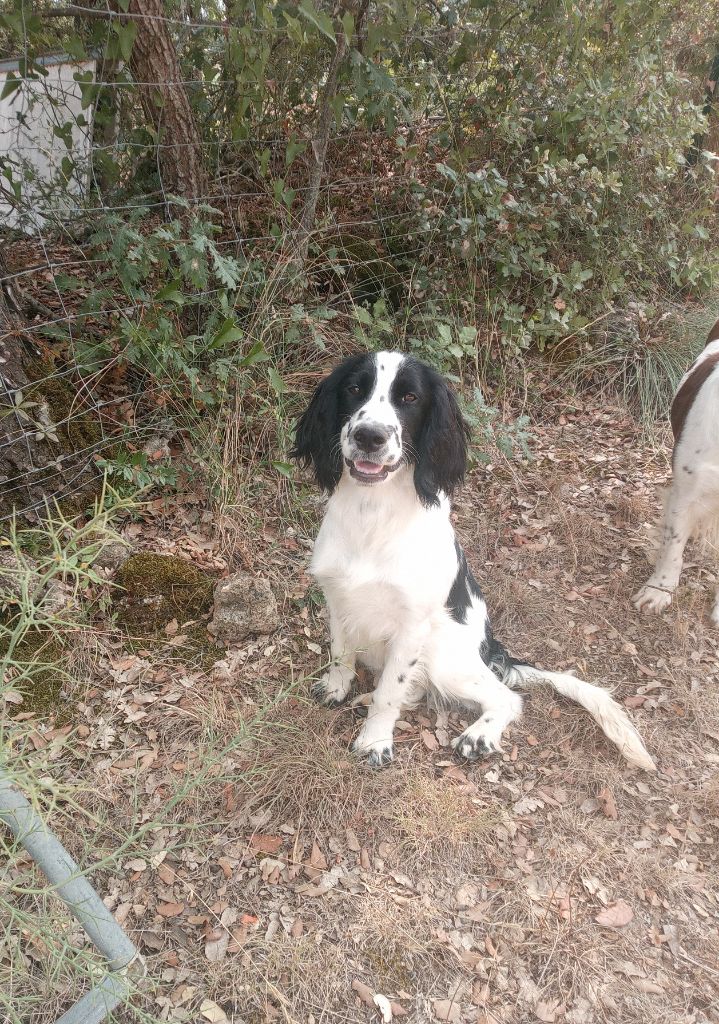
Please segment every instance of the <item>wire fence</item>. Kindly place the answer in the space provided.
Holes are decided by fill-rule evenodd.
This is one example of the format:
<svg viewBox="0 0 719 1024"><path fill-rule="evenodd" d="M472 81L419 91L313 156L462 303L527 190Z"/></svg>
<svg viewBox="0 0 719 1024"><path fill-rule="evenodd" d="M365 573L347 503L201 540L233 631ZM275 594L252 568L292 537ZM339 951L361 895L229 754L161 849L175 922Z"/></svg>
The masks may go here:
<svg viewBox="0 0 719 1024"><path fill-rule="evenodd" d="M163 187L100 189L95 172L97 157L112 154L120 163L137 152L154 161L161 153L186 150L190 144L165 137L140 142L119 133L111 144L105 143L88 116L80 131L64 132L66 122L83 121L81 90L74 71L69 83L59 72L54 81L25 79L0 105L0 199L16 218L5 251L1 288L20 307L22 337L55 362L51 371L35 371L24 392L8 374L0 449L3 502L0 526L38 511L60 491L64 501L83 491L89 466L121 448L137 452L153 434L153 402L157 419L167 398L168 378L159 380L127 356L127 335L163 310L156 296L178 270L175 252L173 267L157 273L155 251L146 259L129 248L117 249L124 228L139 216L135 249L142 248L141 238L187 208L201 216L205 206L221 210L220 235L212 240L213 253L247 264L256 261L268 279L279 257L287 259L306 197L313 189L307 180L314 125L310 116L292 132L199 142L204 154L220 153L206 192L174 208ZM318 191L317 235L331 241L348 236L371 239L377 246L376 262L384 267L390 249L400 248L406 260L421 254L428 244L407 226L408 198L419 179L386 131L357 125L328 133L330 155ZM48 384L70 390L62 415L47 411L54 435L67 437L91 415L99 424L96 438L72 450L73 471L68 472L64 458L33 460L37 441L43 428L38 419ZM228 302L230 315L242 318L242 282L220 283L215 279L183 297L183 316L172 325L177 345L191 328L192 310L200 319L210 314L214 303ZM213 88L235 84L224 77L204 84L188 78L177 85ZM133 90L143 82L93 81L95 87ZM277 173L261 168L262 153L278 149ZM185 354L187 371L199 372L207 356ZM84 370L79 349L96 349L95 364ZM331 272L335 256L316 257L317 272ZM118 418L118 410L140 407L139 421ZM0 346L19 328L16 320L9 331L0 329ZM120 278L133 266L133 287L123 287ZM248 161L239 171L233 166L240 152ZM191 382L184 376L178 392L192 391ZM19 467L18 446L25 444L25 464ZM17 110L33 112L33 119L11 116ZM292 189L289 200L278 194L277 180L281 189ZM122 366L121 382L107 384ZM144 378L140 388L130 384L138 374ZM179 237L178 244L191 244L191 239ZM358 153L365 166L357 168Z"/></svg>

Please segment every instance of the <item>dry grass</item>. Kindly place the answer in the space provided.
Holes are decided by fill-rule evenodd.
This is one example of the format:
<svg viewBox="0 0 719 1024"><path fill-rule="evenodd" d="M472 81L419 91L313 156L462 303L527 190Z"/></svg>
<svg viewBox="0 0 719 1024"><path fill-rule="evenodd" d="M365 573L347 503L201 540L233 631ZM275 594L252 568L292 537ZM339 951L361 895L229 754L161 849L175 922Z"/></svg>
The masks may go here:
<svg viewBox="0 0 719 1024"><path fill-rule="evenodd" d="M385 816L402 841L402 849L415 865L438 867L449 862L459 865L466 869L474 868L484 860L483 852L487 845L491 845L498 826L502 823L503 815L500 808L468 791L469 787L445 777L428 775L424 765L414 764L405 769L401 783L392 797Z"/></svg>
<svg viewBox="0 0 719 1024"><path fill-rule="evenodd" d="M305 693L325 658L326 628L308 597L306 534L298 517L290 535L285 506L260 527L255 551L284 600L284 629L231 651L209 676L169 647L152 651L143 670L126 681L122 650L104 654L77 718L89 728L50 764L80 785L80 808L52 822L83 863L104 862L94 878L147 956L154 989L137 998L144 1021L199 1021L204 1000L212 1000L233 1024L371 1024L377 1013L352 990L355 979L398 1002L420 1024L436 1020L434 1000L455 1000L459 1024L529 1024L552 1015L559 1024L715 1024L719 999L717 907L719 831L719 703L717 634L708 621L707 567L688 569L674 607L662 618L637 617L629 599L648 573L647 544L667 461L637 437L628 445L629 422L603 410L564 427L537 425L538 461L497 475L479 471L457 501L457 527L487 596L497 634L513 653L611 685L634 717L660 767L656 777L628 770L583 711L543 690L533 692L521 720L510 728L503 756L469 767L456 765L448 748L427 749L436 721L425 709L406 715L394 766L374 774L347 752L356 724L349 710L329 711L310 704ZM29 977L54 1013L68 1004L66 980L33 963ZM622 899L633 917L621 927L605 927L596 917ZM23 994L32 1024L51 1019L29 987ZM217 961L205 952L224 933L233 939ZM133 835L133 843L110 863L103 860ZM81 653L82 669L93 675L92 652ZM168 919L158 910L169 903L183 908ZM585 472L586 453L605 456ZM462 727L456 716L449 716L452 735Z"/></svg>
<svg viewBox="0 0 719 1024"><path fill-rule="evenodd" d="M257 749L257 777L256 796L272 813L273 821L291 821L300 828L319 834L353 824L357 827L372 815L373 794L377 789L378 777L348 753L348 737L353 726L350 711L329 712L306 700L293 700L277 709L277 713L269 720L263 743Z"/></svg>

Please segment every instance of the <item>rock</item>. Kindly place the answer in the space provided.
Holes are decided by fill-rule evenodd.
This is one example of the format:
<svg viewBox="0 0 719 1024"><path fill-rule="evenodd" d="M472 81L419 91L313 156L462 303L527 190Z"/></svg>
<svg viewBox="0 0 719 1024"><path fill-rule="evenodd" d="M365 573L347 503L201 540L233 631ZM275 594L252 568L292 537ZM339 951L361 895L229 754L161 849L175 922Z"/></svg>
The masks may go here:
<svg viewBox="0 0 719 1024"><path fill-rule="evenodd" d="M279 627L279 617L277 603L268 581L245 572L237 572L217 584L214 593L214 614L208 628L217 638L229 643L238 642L253 634L269 634Z"/></svg>
<svg viewBox="0 0 719 1024"><path fill-rule="evenodd" d="M94 567L115 571L132 555L132 546L127 542L123 540L108 540L98 551L94 560Z"/></svg>

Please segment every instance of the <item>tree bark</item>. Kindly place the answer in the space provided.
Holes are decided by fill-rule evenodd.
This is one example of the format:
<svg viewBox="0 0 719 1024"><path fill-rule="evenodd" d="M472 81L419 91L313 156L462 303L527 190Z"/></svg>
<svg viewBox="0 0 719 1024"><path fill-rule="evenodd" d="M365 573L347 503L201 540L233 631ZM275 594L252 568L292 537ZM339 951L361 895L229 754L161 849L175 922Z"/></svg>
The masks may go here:
<svg viewBox="0 0 719 1024"><path fill-rule="evenodd" d="M22 297L9 278L3 252L0 248L0 535L6 533L13 515L23 522L39 522L48 508L53 512L55 500L68 515L81 511L97 492L99 479L92 457L96 446L88 443L94 430L99 441L98 422L77 403L72 384L52 374L52 364L43 355L27 331L22 309Z"/></svg>
<svg viewBox="0 0 719 1024"><path fill-rule="evenodd" d="M159 164L163 190L189 200L196 199L206 194L206 182L201 135L182 78L182 72L162 0L130 0L128 14L138 17L138 30L134 41L130 63L132 74L137 82L144 114L148 124L156 133L159 146Z"/></svg>

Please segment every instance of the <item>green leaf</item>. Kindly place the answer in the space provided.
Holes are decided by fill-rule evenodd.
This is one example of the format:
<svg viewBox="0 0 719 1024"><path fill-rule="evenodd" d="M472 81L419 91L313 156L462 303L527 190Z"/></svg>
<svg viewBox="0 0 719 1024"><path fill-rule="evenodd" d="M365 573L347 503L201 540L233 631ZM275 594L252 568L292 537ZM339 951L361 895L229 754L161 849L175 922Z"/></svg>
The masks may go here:
<svg viewBox="0 0 719 1024"><path fill-rule="evenodd" d="M236 341L244 339L244 333L237 325L233 317L226 318L221 326L214 336L210 344L211 349Z"/></svg>
<svg viewBox="0 0 719 1024"><path fill-rule="evenodd" d="M281 396L286 390L284 382L278 372L271 365L268 369L268 377L273 388L277 395Z"/></svg>
<svg viewBox="0 0 719 1024"><path fill-rule="evenodd" d="M325 14L316 10L310 0L303 0L298 9L298 13L314 26L326 37L336 45L336 39L333 25L331 19Z"/></svg>
<svg viewBox="0 0 719 1024"><path fill-rule="evenodd" d="M222 256L213 246L211 255L214 267L215 274L224 286L230 289L236 288L241 276L241 269L239 263L234 258Z"/></svg>
<svg viewBox="0 0 719 1024"><path fill-rule="evenodd" d="M86 59L87 53L83 42L79 36L71 36L66 39L64 44L68 55L77 60L81 60Z"/></svg>
<svg viewBox="0 0 719 1024"><path fill-rule="evenodd" d="M291 140L287 145L285 157L286 165L288 168L292 163L296 156L302 153L306 150L306 142L298 142Z"/></svg>
<svg viewBox="0 0 719 1024"><path fill-rule="evenodd" d="M294 477L294 467L290 464L279 461L275 461L270 464L275 470L287 478L292 480Z"/></svg>
<svg viewBox="0 0 719 1024"><path fill-rule="evenodd" d="M180 288L180 284L179 280L173 280L158 291L155 296L155 300L172 302L180 306L184 304L185 297Z"/></svg>
<svg viewBox="0 0 719 1024"><path fill-rule="evenodd" d="M239 366L248 367L260 362L267 361L270 357L266 351L262 342L258 340L252 347L249 352L239 362Z"/></svg>
<svg viewBox="0 0 719 1024"><path fill-rule="evenodd" d="M371 315L367 309L361 306L356 306L353 311L356 319L361 323L367 326L372 326L372 319Z"/></svg>
<svg viewBox="0 0 719 1024"><path fill-rule="evenodd" d="M355 23L354 18L349 11L345 11L341 18L341 21L345 36L348 41L352 39L354 33Z"/></svg>
<svg viewBox="0 0 719 1024"><path fill-rule="evenodd" d="M133 19L124 24L113 23L114 30L117 34L120 53L125 61L129 61L131 57L133 46L137 31L137 24Z"/></svg>
<svg viewBox="0 0 719 1024"><path fill-rule="evenodd" d="M2 92L0 95L0 100L4 99L11 94L21 86L23 80L12 72L9 72L4 86Z"/></svg>

